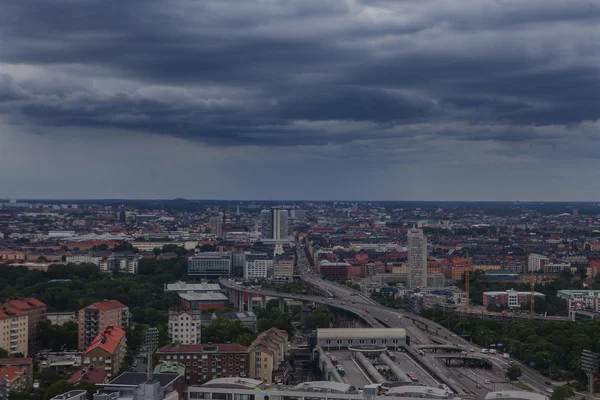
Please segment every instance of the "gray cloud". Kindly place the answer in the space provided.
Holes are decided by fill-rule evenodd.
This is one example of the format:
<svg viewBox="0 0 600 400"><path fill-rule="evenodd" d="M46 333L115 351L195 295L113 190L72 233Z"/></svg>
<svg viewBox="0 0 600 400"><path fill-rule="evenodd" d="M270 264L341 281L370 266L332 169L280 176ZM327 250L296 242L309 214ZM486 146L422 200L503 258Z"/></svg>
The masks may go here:
<svg viewBox="0 0 600 400"><path fill-rule="evenodd" d="M160 0L100 1L2 1L0 29L0 132L24 131L58 139L57 132L71 132L73 141L119 132L120 136L171 137L226 152L233 148L250 149L269 165L289 162L291 154L299 154L297 163L309 157L336 163L336 171L348 170L347 157L363 161L373 157L385 163L376 168L409 164L421 160L437 170L457 160L469 166L469 157L445 157L471 149L477 159L494 164L535 162L549 156L566 160L593 156L596 147L600 104L600 35L597 22L600 17L600 3L596 0L572 2L540 0L524 2L505 0L463 1L308 0L298 1Z"/></svg>

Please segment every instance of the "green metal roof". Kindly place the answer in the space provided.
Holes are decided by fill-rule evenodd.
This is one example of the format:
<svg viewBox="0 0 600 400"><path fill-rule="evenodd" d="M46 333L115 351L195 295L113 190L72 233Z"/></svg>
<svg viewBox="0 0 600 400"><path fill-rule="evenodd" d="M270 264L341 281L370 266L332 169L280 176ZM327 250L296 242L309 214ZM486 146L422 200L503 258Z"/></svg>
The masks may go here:
<svg viewBox="0 0 600 400"><path fill-rule="evenodd" d="M159 363L154 369L154 373L176 373L181 375L185 375L185 366L182 364L178 362L171 361L167 361L165 362Z"/></svg>

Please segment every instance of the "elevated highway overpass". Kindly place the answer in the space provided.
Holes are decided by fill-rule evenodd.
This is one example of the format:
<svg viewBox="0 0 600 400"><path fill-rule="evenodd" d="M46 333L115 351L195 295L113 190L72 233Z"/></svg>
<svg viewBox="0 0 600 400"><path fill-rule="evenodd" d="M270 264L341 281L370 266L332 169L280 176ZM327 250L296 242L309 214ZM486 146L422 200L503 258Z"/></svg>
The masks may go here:
<svg viewBox="0 0 600 400"><path fill-rule="evenodd" d="M274 290L265 289L255 290L238 284L234 281L223 279L221 284L227 291L232 304L242 310L252 307L249 295L261 296L266 305L266 297L279 298L282 310L284 306L284 299L290 299L333 307L355 314L373 327L405 328L407 335L407 345L410 353L416 354L416 346L460 344L463 349L474 348L475 352L479 353L481 348L432 321L413 314L385 307L371 301L367 302L362 294L348 287L320 279L313 275L309 278L302 274L302 279L314 288L325 288L331 292L333 299L322 296L301 295L290 293L281 293ZM427 351L421 358L423 363L437 372L437 376L448 383L455 379L453 374L446 364L445 359L437 359L433 353ZM525 382L537 392L545 392L547 387L545 383L547 379L535 371L518 362L524 374L520 379ZM465 379L460 381L458 385L461 389L458 393L466 393L481 396L485 395L486 390L475 386L475 382ZM487 355L495 370L504 370L508 369L508 361L500 357ZM445 337L447 343L443 343ZM456 385L448 385L454 388Z"/></svg>

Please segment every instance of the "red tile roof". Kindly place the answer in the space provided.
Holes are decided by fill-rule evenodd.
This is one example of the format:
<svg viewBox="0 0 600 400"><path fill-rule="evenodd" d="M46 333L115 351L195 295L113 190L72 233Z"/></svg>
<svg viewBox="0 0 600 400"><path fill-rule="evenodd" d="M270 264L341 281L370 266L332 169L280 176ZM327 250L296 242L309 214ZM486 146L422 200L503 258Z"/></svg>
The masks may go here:
<svg viewBox="0 0 600 400"><path fill-rule="evenodd" d="M118 309L127 308L127 306L123 305L123 304L116 300L108 300L100 302L94 303L88 307L94 307L99 309L102 311L109 311Z"/></svg>
<svg viewBox="0 0 600 400"><path fill-rule="evenodd" d="M118 327L113 326L109 326L101 331L94 339L91 344L86 351L86 354L95 349L100 348L112 355L116 352L118 346L124 339L126 334L124 330Z"/></svg>
<svg viewBox="0 0 600 400"><path fill-rule="evenodd" d="M7 304L2 304L4 305L0 305L0 319L7 318L11 318L17 316L24 316L25 314L24 312Z"/></svg>
<svg viewBox="0 0 600 400"><path fill-rule="evenodd" d="M8 304L20 310L26 311L35 308L45 307L46 305L42 302L34 298L28 298L24 299L20 299L8 301L7 304Z"/></svg>
<svg viewBox="0 0 600 400"><path fill-rule="evenodd" d="M206 349L213 347L217 347L219 353L236 352L243 352L247 351L247 347L237 344L191 344L189 345L176 345L178 346L168 345L163 347L158 350L157 353L199 353L203 351L207 351Z"/></svg>
<svg viewBox="0 0 600 400"><path fill-rule="evenodd" d="M0 377L6 377L7 380L9 384L11 384L19 377L24 374L24 371L17 367L10 365L4 367L0 369Z"/></svg>
<svg viewBox="0 0 600 400"><path fill-rule="evenodd" d="M75 383L84 382L91 383L95 384L104 383L107 373L104 369L95 367L91 364L90 366L82 368L74 373L70 378L68 382Z"/></svg>
<svg viewBox="0 0 600 400"><path fill-rule="evenodd" d="M0 365L32 365L34 359L30 358L17 358L11 357L13 358L0 358Z"/></svg>

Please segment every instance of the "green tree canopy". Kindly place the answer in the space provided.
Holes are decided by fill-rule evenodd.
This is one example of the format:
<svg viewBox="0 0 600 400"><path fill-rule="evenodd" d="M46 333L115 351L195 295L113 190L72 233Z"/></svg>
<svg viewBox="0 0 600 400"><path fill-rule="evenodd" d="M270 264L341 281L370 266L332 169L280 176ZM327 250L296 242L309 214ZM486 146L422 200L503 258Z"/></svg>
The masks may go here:
<svg viewBox="0 0 600 400"><path fill-rule="evenodd" d="M506 373L506 376L511 382L519 380L518 379L522 374L522 372L519 366L512 364L508 369Z"/></svg>
<svg viewBox="0 0 600 400"><path fill-rule="evenodd" d="M58 380L49 386L44 395L44 400L49 400L58 395L72 390L76 387L74 384L69 382L66 380Z"/></svg>
<svg viewBox="0 0 600 400"><path fill-rule="evenodd" d="M327 308L318 308L313 310L309 316L308 319L309 326L312 328L328 328L333 320L334 316Z"/></svg>

